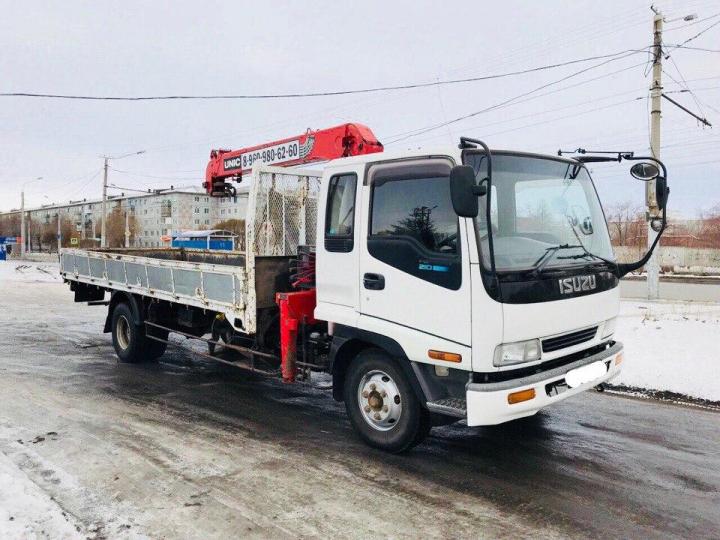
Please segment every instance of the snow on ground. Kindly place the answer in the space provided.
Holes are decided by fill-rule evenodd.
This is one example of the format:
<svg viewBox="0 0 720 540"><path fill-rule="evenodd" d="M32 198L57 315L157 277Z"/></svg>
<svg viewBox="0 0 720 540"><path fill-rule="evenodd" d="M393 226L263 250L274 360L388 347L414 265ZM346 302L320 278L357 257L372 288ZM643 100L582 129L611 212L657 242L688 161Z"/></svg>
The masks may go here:
<svg viewBox="0 0 720 540"><path fill-rule="evenodd" d="M74 519L70 516L38 486L34 483L6 456L0 451L0 538L15 539L65 539L86 538L80 533L81 527L75 523Z"/></svg>
<svg viewBox="0 0 720 540"><path fill-rule="evenodd" d="M621 375L612 382L652 390L665 390L707 400L720 401L720 303L708 303L672 301L647 302L626 300L622 302L615 337L625 345L625 359Z"/></svg>
<svg viewBox="0 0 720 540"><path fill-rule="evenodd" d="M55 282L62 283L62 279L59 274L59 263L38 263L27 261L15 261L1 263L4 271L0 271L0 287L5 286L6 283L34 283L38 282L45 283L50 283Z"/></svg>

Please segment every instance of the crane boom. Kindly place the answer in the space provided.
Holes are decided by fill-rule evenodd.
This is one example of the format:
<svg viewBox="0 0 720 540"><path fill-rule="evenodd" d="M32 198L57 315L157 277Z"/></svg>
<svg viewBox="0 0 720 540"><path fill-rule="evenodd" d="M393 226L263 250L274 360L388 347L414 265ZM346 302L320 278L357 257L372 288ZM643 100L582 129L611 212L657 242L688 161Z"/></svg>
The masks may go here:
<svg viewBox="0 0 720 540"><path fill-rule="evenodd" d="M329 160L344 157L382 152L383 146L368 127L355 123L349 123L322 130L309 130L304 134L237 150L217 149L210 152L210 160L206 169L206 179L203 186L210 196L233 196L236 190L228 181L241 182L243 174L250 172L253 166L258 164L282 166L288 166Z"/></svg>

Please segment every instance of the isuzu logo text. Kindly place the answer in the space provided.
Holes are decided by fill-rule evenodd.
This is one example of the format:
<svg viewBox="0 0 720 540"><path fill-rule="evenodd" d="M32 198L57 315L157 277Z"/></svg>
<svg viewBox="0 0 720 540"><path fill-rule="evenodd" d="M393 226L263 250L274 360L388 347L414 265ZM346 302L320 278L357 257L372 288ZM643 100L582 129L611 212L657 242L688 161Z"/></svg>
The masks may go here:
<svg viewBox="0 0 720 540"><path fill-rule="evenodd" d="M593 290L597 288L597 284L596 275L588 275L584 276L580 276L558 279L561 294L571 294L580 292Z"/></svg>

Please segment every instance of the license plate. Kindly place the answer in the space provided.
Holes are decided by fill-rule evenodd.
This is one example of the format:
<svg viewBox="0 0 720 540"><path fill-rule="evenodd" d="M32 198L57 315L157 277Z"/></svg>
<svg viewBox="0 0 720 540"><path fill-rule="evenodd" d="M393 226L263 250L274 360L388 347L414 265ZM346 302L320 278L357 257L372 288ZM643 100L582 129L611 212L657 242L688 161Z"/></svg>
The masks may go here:
<svg viewBox="0 0 720 540"><path fill-rule="evenodd" d="M568 372L565 377L565 380L569 388L575 388L589 382L601 377L607 373L607 367L603 361L598 361L591 364L574 369Z"/></svg>

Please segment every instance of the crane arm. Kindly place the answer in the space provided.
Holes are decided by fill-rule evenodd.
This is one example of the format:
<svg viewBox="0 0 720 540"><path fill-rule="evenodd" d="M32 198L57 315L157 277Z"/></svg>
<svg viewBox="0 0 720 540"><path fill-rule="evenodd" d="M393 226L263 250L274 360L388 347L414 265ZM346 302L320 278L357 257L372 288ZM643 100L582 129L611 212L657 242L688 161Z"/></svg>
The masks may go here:
<svg viewBox="0 0 720 540"><path fill-rule="evenodd" d="M301 135L237 150L220 149L211 151L210 160L206 169L206 178L203 186L210 196L232 196L236 190L229 181L241 182L243 174L250 173L253 166L259 164L281 166L288 166L330 160L344 157L382 152L384 147L376 138L370 129L362 124L350 123L322 130L309 130Z"/></svg>

